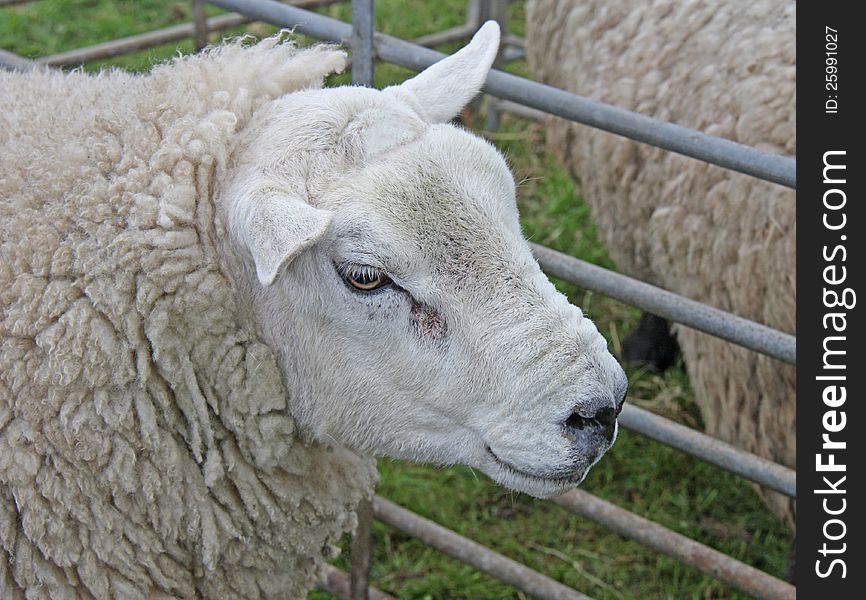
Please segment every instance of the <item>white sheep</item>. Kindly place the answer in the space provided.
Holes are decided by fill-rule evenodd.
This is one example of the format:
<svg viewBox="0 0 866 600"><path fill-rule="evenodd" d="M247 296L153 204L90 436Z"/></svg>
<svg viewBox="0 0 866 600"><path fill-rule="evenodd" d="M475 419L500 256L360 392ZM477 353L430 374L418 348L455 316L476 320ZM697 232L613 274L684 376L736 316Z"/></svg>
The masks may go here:
<svg viewBox="0 0 866 600"><path fill-rule="evenodd" d="M527 53L535 75L546 83L605 102L790 157L795 151L795 5L792 1L748 0L726 2L663 0L641 3L594 0L533 0L527 4ZM618 267L630 274L690 297L792 334L795 323L795 204L794 191L590 128L558 122L548 129L550 142L578 182L600 233ZM679 328L677 334L708 431L741 447L792 467L795 463L795 368L691 329ZM794 505L787 497L766 495L774 510L793 525Z"/></svg>
<svg viewBox="0 0 866 600"><path fill-rule="evenodd" d="M447 123L478 91L497 51L498 28L488 23L465 49L401 85L381 91L353 87L317 89L326 75L344 67L345 53L327 46L299 51L273 37L254 46L235 43L158 67L146 76L120 72L0 74L0 598L302 597L316 580L339 535L353 527L355 504L372 491L376 476L371 454L474 466L509 487L543 497L574 487L613 442L626 379L594 325L553 288L534 261L518 224L513 181L501 156L487 143Z"/></svg>

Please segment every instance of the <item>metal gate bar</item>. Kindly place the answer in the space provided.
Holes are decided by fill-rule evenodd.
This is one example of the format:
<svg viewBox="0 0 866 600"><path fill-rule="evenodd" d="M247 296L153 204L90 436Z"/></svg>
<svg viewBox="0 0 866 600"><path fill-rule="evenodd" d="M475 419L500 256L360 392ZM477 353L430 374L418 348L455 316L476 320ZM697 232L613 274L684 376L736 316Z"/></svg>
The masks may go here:
<svg viewBox="0 0 866 600"><path fill-rule="evenodd" d="M555 503L580 516L590 519L611 529L623 536L649 546L698 569L740 590L765 600L793 600L796 596L796 587L689 538L586 492L576 489L551 500Z"/></svg>
<svg viewBox="0 0 866 600"><path fill-rule="evenodd" d="M473 24L464 24L445 30L422 36L414 40L415 44L426 47L432 47L444 43L467 39L471 37L477 29L477 25Z"/></svg>
<svg viewBox="0 0 866 600"><path fill-rule="evenodd" d="M351 5L352 29L352 61L351 65L352 83L356 85L370 87L374 86L375 52L373 44L374 22L374 0L353 0ZM350 582L351 600L369 600L368 590L372 555L372 507L370 499L364 498L359 503L357 510L358 526L353 536L350 548L352 565Z"/></svg>
<svg viewBox="0 0 866 600"><path fill-rule="evenodd" d="M338 598L345 600L354 600L350 591L350 576L340 569L329 564L325 563L324 567L325 573L325 578L319 583L319 588ZM369 587L367 592L369 600L396 600L394 597L381 591L374 587Z"/></svg>
<svg viewBox="0 0 866 600"><path fill-rule="evenodd" d="M622 426L710 463L757 483L792 497L796 497L796 471L743 450L708 435L685 426L634 405L626 403L618 419Z"/></svg>
<svg viewBox="0 0 866 600"><path fill-rule="evenodd" d="M352 56L352 84L370 87L374 85L375 50L373 42L374 26L373 0L352 0L352 36L351 40Z"/></svg>
<svg viewBox="0 0 866 600"><path fill-rule="evenodd" d="M208 35L212 29L209 28L208 19L205 10L205 0L192 0L192 13L194 30L193 37L195 47L197 51L204 49L208 43Z"/></svg>
<svg viewBox="0 0 866 600"><path fill-rule="evenodd" d="M34 62L51 66L68 66L77 65L90 61L110 58L135 52L157 46L196 37L197 30L195 21L113 40L87 47L76 49L39 58ZM249 23L254 19L234 13L207 18L205 28L207 32L215 32ZM340 0L292 0L295 5L308 9L330 5Z"/></svg>
<svg viewBox="0 0 866 600"><path fill-rule="evenodd" d="M614 272L540 245L532 244L533 252L546 273L664 317L791 364L796 364L796 338L791 335L693 300L633 278Z"/></svg>
<svg viewBox="0 0 866 600"><path fill-rule="evenodd" d="M352 538L350 546L351 571L350 584L350 592L351 600L369 600L369 582L372 557L372 508L371 499L365 498L359 502L356 513L358 524Z"/></svg>
<svg viewBox="0 0 866 600"><path fill-rule="evenodd" d="M0 49L0 68L12 70L25 71L31 70L38 67L38 63L16 54Z"/></svg>
<svg viewBox="0 0 866 600"><path fill-rule="evenodd" d="M589 597L471 540L401 507L379 496L373 498L373 513L375 517L390 526L406 533L433 547L502 581L511 584L535 597L547 600L591 600Z"/></svg>
<svg viewBox="0 0 866 600"><path fill-rule="evenodd" d="M191 38L195 35L195 23L185 23L161 29L114 40L47 56L36 59L37 63L52 66L67 66L76 65L89 61L105 59L126 54L160 45ZM207 20L207 29L211 32L249 23L252 19L236 14L230 14L211 18Z"/></svg>

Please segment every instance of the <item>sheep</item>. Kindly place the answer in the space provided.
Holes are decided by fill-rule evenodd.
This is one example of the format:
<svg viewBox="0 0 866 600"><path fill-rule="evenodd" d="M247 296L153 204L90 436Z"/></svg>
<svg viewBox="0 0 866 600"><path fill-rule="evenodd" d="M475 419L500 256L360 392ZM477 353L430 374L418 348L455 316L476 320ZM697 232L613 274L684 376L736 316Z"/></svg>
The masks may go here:
<svg viewBox="0 0 866 600"><path fill-rule="evenodd" d="M0 594L3 598L302 597L316 582L340 535L354 527L356 504L373 493L376 455L476 467L504 486L544 498L576 486L615 439L627 379L592 322L557 292L538 267L520 230L513 179L502 156L486 141L447 123L481 88L498 48L499 29L492 23L483 26L467 47L399 86L378 90L350 86L321 89L323 78L344 68L345 53L329 45L298 50L278 36L251 45L241 40L160 66L144 76L121 72L0 74Z"/></svg>
<svg viewBox="0 0 866 600"><path fill-rule="evenodd" d="M795 89L794 3L763 0L721 3L656 0L639 6L626 2L532 0L527 6L527 48L531 71L545 83L631 110L790 157L795 149L794 93ZM794 191L579 125L556 123L548 128L550 144L578 182L602 238L619 268L634 276L786 332L795 331L795 210ZM788 466L795 466L795 368L682 326L676 332L708 433ZM781 495L764 495L776 513L793 527L794 503Z"/></svg>

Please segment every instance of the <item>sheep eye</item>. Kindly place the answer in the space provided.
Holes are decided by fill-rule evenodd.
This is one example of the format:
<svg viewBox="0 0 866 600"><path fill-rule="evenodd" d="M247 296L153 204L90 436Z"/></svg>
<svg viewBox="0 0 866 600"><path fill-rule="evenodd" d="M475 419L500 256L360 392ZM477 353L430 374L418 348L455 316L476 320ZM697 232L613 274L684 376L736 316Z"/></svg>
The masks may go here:
<svg viewBox="0 0 866 600"><path fill-rule="evenodd" d="M391 283L391 279L383 272L377 269L370 267L350 267L342 273L343 278L348 284L357 289L363 291L372 291L387 285Z"/></svg>

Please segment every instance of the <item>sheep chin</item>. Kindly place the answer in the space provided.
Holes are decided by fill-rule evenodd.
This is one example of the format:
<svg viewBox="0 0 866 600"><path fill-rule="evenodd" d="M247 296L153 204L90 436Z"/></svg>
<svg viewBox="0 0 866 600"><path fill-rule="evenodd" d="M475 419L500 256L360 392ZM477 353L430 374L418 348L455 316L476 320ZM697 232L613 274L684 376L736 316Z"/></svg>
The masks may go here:
<svg viewBox="0 0 866 600"><path fill-rule="evenodd" d="M505 467L499 467L494 470L480 469L499 484L512 490L523 493L539 499L548 499L562 494L578 486L585 478L588 473L589 469L570 477L562 478L546 478L524 473Z"/></svg>
<svg viewBox="0 0 866 600"><path fill-rule="evenodd" d="M512 490L524 493L537 498L545 499L560 495L577 486L583 481L594 463L574 473L564 476L555 476L535 474L521 470L504 461L497 456L487 446L486 451L488 458L487 463L478 468L496 482Z"/></svg>

